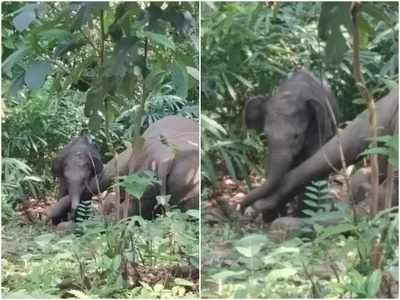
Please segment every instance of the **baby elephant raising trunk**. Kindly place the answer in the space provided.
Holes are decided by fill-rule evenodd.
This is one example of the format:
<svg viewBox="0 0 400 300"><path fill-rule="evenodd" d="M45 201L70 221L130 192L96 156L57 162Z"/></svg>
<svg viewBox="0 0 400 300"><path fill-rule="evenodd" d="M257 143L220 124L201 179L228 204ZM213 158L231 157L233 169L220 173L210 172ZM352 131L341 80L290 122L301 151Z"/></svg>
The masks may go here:
<svg viewBox="0 0 400 300"><path fill-rule="evenodd" d="M76 137L58 153L53 163L52 170L53 174L60 179L61 188L63 192L63 196L68 194L71 199L71 205L72 215L74 216L76 208L77 208L80 202L82 194L88 185L91 179L96 176L100 176L103 170L103 166L100 154L95 145L90 141L88 137L84 136L82 137Z"/></svg>

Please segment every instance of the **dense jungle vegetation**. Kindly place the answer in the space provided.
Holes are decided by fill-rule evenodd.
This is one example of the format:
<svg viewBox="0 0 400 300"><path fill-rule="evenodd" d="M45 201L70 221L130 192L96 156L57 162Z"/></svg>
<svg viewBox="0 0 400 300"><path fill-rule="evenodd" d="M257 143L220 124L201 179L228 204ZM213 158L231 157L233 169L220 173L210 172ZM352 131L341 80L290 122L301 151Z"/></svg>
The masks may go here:
<svg viewBox="0 0 400 300"><path fill-rule="evenodd" d="M198 54L198 3L103 2L2 2L2 274L2 297L34 297L121 298L194 297L198 295L198 214L196 210L185 213L176 210L168 211L165 216L150 222L137 217L113 225L107 224L99 217L89 218L81 235L54 230L45 218L46 207L57 198L56 183L49 169L56 153L75 136L82 134L91 135L96 141L105 162L134 142L149 125L166 115L179 115L198 120L199 67ZM139 187L145 183L132 181Z"/></svg>
<svg viewBox="0 0 400 300"><path fill-rule="evenodd" d="M263 168L264 142L260 137L244 129L242 117L246 99L252 95L272 93L279 83L297 69L305 67L329 83L338 101L340 113L337 125L340 131L369 105L353 78L353 32L351 2L325 3L299 2L217 3L205 2L201 7L201 61L202 155L202 296L216 298L293 298L324 298L337 297L341 298L398 297L398 218L397 207L387 209L372 217L359 215L357 220L351 212L339 225L321 226L316 222L338 213L345 215L341 209L331 211L332 204L328 201L334 188L331 179L343 178L343 169L329 179L315 182L307 188L307 204L314 209L305 211L307 228L276 238L269 229L269 224L241 221L237 208L241 198L265 176ZM381 2L360 4L357 23L360 63L366 86L374 99L379 99L398 86L398 3ZM369 154L377 154L390 159L396 171L398 166L398 136L387 136L383 147L369 149ZM373 258L379 252L380 264L376 265ZM347 195L346 189L340 187L342 195Z"/></svg>

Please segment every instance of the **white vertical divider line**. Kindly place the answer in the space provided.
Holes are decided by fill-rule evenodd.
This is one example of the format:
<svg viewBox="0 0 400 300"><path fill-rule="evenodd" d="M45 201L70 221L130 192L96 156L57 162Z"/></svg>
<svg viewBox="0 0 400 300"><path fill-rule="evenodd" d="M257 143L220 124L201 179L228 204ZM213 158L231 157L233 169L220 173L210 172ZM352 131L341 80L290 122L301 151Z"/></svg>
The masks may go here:
<svg viewBox="0 0 400 300"><path fill-rule="evenodd" d="M199 76L198 85L199 83L198 93L198 106L199 114L198 112L199 120L199 142L198 140L199 149L198 153L199 157L199 199L198 198L199 204L199 249L198 253L199 257L198 261L199 265L199 298L203 297L202 296L202 288L201 284L202 280L202 254L201 256L202 250L201 246L202 244L202 224L201 201L201 190L202 192L201 186L202 182L201 169L202 168L201 163L201 132L202 134L201 125L201 88L202 74L201 53L202 49L201 44L201 18L202 20L201 5L202 5L201 0L197 0L198 2L198 50L199 48L198 55Z"/></svg>

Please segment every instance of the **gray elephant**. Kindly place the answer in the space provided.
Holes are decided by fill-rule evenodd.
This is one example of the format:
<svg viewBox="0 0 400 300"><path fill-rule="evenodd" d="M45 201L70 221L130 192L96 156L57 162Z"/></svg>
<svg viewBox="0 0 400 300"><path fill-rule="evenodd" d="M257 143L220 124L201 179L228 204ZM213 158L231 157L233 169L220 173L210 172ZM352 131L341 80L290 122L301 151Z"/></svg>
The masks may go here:
<svg viewBox="0 0 400 300"><path fill-rule="evenodd" d="M336 169L340 169L342 166L341 150L342 151L346 165L352 164L361 159L360 154L369 146L370 142L368 136L369 132L368 115L367 109L356 117L343 131L332 138L313 155L288 173L279 188L267 197L256 201L252 206L256 212L268 213L273 212L279 207L290 201L291 197L296 194L296 191L313 180L318 180L328 175ZM376 105L377 120L378 136L398 135L398 87L378 101ZM398 203L398 194L396 184L394 184L393 204ZM387 167L381 164L380 169L382 174L387 174Z"/></svg>
<svg viewBox="0 0 400 300"><path fill-rule="evenodd" d="M95 177L99 178L103 170L103 165L100 154L95 145L85 136L81 136L75 138L59 152L53 162L52 169L53 174L60 179L60 184L63 196L68 194L70 198L70 204L68 208L72 211L73 217L80 202L82 195L87 189L89 182ZM53 219L53 223L57 223L68 216L65 212L57 218Z"/></svg>
<svg viewBox="0 0 400 300"><path fill-rule="evenodd" d="M157 212L155 208L157 204L156 195L171 195L169 203L183 210L199 209L199 132L198 123L192 120L177 116L167 116L157 121L144 131L142 144L133 148L130 144L126 150L104 165L104 170L99 177L98 183L93 177L81 194L81 198L90 199L89 191L97 192L97 185L102 192L107 189L117 177L135 173L139 174L145 171L152 171L159 179L159 183L149 186L140 200L129 198L127 207L129 207L128 215L141 215L146 218L152 218ZM48 209L47 214L50 219L57 220L64 215L70 205L70 197L66 196ZM116 204L106 203L110 207L116 207Z"/></svg>
<svg viewBox="0 0 400 300"><path fill-rule="evenodd" d="M140 211L138 201L133 201L133 205L131 208L130 215L135 215L139 214L146 218L152 218L157 213L154 209L157 203L156 198L157 195L171 195L169 203L183 210L199 208L199 132L198 125L195 121L181 117L175 116L167 116L152 124L143 134L144 142L143 147L139 150L134 151L128 163L129 173L140 173L144 171L149 170L156 174L160 182L147 189L141 200Z"/></svg>
<svg viewBox="0 0 400 300"><path fill-rule="evenodd" d="M268 177L266 182L246 195L241 204L243 209L258 200L265 198L277 189L287 173L305 160L318 150L321 146L335 134L335 123L333 117L337 117L337 101L329 87L307 70L303 69L294 73L280 85L273 96L256 96L247 101L244 113L244 120L247 127L264 133L267 137L266 158L266 173ZM279 209L284 212L284 206ZM263 216L269 218L274 216Z"/></svg>

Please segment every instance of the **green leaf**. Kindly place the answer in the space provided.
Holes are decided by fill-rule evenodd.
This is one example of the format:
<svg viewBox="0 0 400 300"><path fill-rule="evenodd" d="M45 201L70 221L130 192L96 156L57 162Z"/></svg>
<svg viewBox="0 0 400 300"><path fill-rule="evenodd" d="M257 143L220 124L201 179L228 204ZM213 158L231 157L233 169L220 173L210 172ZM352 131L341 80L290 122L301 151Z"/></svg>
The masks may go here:
<svg viewBox="0 0 400 300"><path fill-rule="evenodd" d="M188 66L186 66L187 73L191 76L196 80L198 81L199 79L199 70L196 68Z"/></svg>
<svg viewBox="0 0 400 300"><path fill-rule="evenodd" d="M318 207L319 205L314 201L305 199L304 202L307 206L312 207Z"/></svg>
<svg viewBox="0 0 400 300"><path fill-rule="evenodd" d="M30 64L27 69L25 75L25 82L30 89L36 89L40 88L44 84L46 77L50 74L51 70L51 66L49 63L45 62L37 62Z"/></svg>
<svg viewBox="0 0 400 300"><path fill-rule="evenodd" d="M247 271L246 270L238 271L223 270L223 271L211 275L211 278L215 281L225 281L230 278L234 277L235 278L242 278L244 274L245 275Z"/></svg>
<svg viewBox="0 0 400 300"><path fill-rule="evenodd" d="M48 234L43 234L35 238L35 243L42 249L48 248L50 244L56 236L54 233L50 233Z"/></svg>
<svg viewBox="0 0 400 300"><path fill-rule="evenodd" d="M104 112L104 99L105 95L103 90L98 88L94 88L89 90L87 94L86 99L84 110L85 116L89 117L89 127L93 130L98 130L101 126L103 119L102 115Z"/></svg>
<svg viewBox="0 0 400 300"><path fill-rule="evenodd" d="M279 279L287 279L293 276L298 272L295 268L289 267L286 268L278 269L269 272L264 281L267 282L275 281Z"/></svg>
<svg viewBox="0 0 400 300"><path fill-rule="evenodd" d="M28 4L19 10L19 14L13 19L13 24L16 29L17 30L21 32L22 31L26 29L30 26L30 24L36 20L36 16L35 9L36 5L34 4Z"/></svg>
<svg viewBox="0 0 400 300"><path fill-rule="evenodd" d="M167 72L163 71L153 70L146 77L145 82L146 98L153 90L156 94L161 88L164 80Z"/></svg>
<svg viewBox="0 0 400 300"><path fill-rule="evenodd" d="M158 182L153 173L149 171L147 171L140 174L132 174L128 176L125 176L119 177L119 180L118 185L123 187L129 194L133 196L137 199L140 199L143 195L147 187L152 184Z"/></svg>
<svg viewBox="0 0 400 300"><path fill-rule="evenodd" d="M263 246L264 246L268 243L269 239L264 235L258 234L251 234L246 236L238 241L234 243L235 248L238 252L244 256L249 257L253 257L255 256L259 253Z"/></svg>
<svg viewBox="0 0 400 300"><path fill-rule="evenodd" d="M128 71L132 68L134 63L138 62L139 58L137 54L137 46L138 38L134 37L125 38L121 38L115 46L113 52L111 56L105 63L105 75L108 77L115 77L118 81L125 76Z"/></svg>
<svg viewBox="0 0 400 300"><path fill-rule="evenodd" d="M302 210L303 213L308 216L313 216L317 213L316 212L308 209L306 209Z"/></svg>
<svg viewBox="0 0 400 300"><path fill-rule="evenodd" d="M165 35L164 34L160 34L148 31L144 31L144 35L151 41L156 43L166 48L168 48L174 50L175 50L175 46L174 42Z"/></svg>
<svg viewBox="0 0 400 300"><path fill-rule="evenodd" d="M220 138L221 136L221 134L227 134L225 128L216 121L210 118L203 114L201 115L202 121L202 128L203 128L208 131L209 131L215 136Z"/></svg>
<svg viewBox="0 0 400 300"><path fill-rule="evenodd" d="M362 152L360 155L382 155L387 156L389 152L388 153L388 149L382 148L371 148Z"/></svg>
<svg viewBox="0 0 400 300"><path fill-rule="evenodd" d="M231 177L235 180L237 180L237 178L235 170L232 159L231 158L227 152L223 149L220 150L220 151L224 160L226 166Z"/></svg>
<svg viewBox="0 0 400 300"><path fill-rule="evenodd" d="M80 3L80 7L75 17L75 20L72 25L72 32L73 32L80 29L84 26L91 22L92 22L92 20L100 15L100 11L107 8L109 4L106 2L82 2L84 3Z"/></svg>
<svg viewBox="0 0 400 300"><path fill-rule="evenodd" d="M172 79L174 83L176 90L176 95L182 98L182 99L186 99L188 92L188 74L185 67L179 64L174 64L171 69L172 73Z"/></svg>
<svg viewBox="0 0 400 300"><path fill-rule="evenodd" d="M175 278L174 283L175 281L175 284L182 286L186 286L190 287L194 286L194 283L188 280L181 278Z"/></svg>
<svg viewBox="0 0 400 300"><path fill-rule="evenodd" d="M355 229L354 226L354 225L347 223L343 223L335 226L329 227L324 229L321 234L317 237L317 240L323 240L329 238L329 237L339 235L346 232L352 231Z"/></svg>
<svg viewBox="0 0 400 300"><path fill-rule="evenodd" d="M318 27L319 34L322 39L326 41L325 54L326 54L325 59L327 63L336 64L340 63L343 59L345 53L348 49L347 43L342 34L341 29L342 24L350 33L352 26L350 12L350 2L324 2L322 4Z"/></svg>
<svg viewBox="0 0 400 300"><path fill-rule="evenodd" d="M10 86L9 91L10 95L14 97L16 97L18 93L22 88L24 86L25 80L25 74L23 73L22 72L19 76L15 77Z"/></svg>
<svg viewBox="0 0 400 300"><path fill-rule="evenodd" d="M73 38L72 34L68 31L56 28L54 29L50 29L42 31L39 34L42 39L49 41L57 40L58 41L70 40Z"/></svg>
<svg viewBox="0 0 400 300"><path fill-rule="evenodd" d="M9 72L13 66L31 53L31 48L21 47L23 48L18 49L11 54L3 61L2 66L4 72Z"/></svg>
<svg viewBox="0 0 400 300"><path fill-rule="evenodd" d="M309 191L314 193L314 194L319 192L319 189L316 188L312 186L306 186L306 188L305 189Z"/></svg>
<svg viewBox="0 0 400 300"><path fill-rule="evenodd" d="M305 193L305 195L307 198L308 199L318 200L319 199L318 195L317 195L310 193Z"/></svg>
<svg viewBox="0 0 400 300"><path fill-rule="evenodd" d="M200 215L199 213L200 211L196 209L190 209L184 212L186 213L186 214L196 219L199 219Z"/></svg>
<svg viewBox="0 0 400 300"><path fill-rule="evenodd" d="M382 271L380 270L374 270L374 271L369 277L366 282L366 287L367 293L366 298L375 298L380 289L380 286L382 278Z"/></svg>
<svg viewBox="0 0 400 300"><path fill-rule="evenodd" d="M228 80L228 79L225 74L226 73L222 73L222 77L225 84L227 88L229 93L233 100L236 100L237 96L235 91Z"/></svg>
<svg viewBox="0 0 400 300"><path fill-rule="evenodd" d="M252 87L253 89L253 84L248 80L241 76L237 74L231 72L229 73L233 76L239 81L247 87L251 89Z"/></svg>

